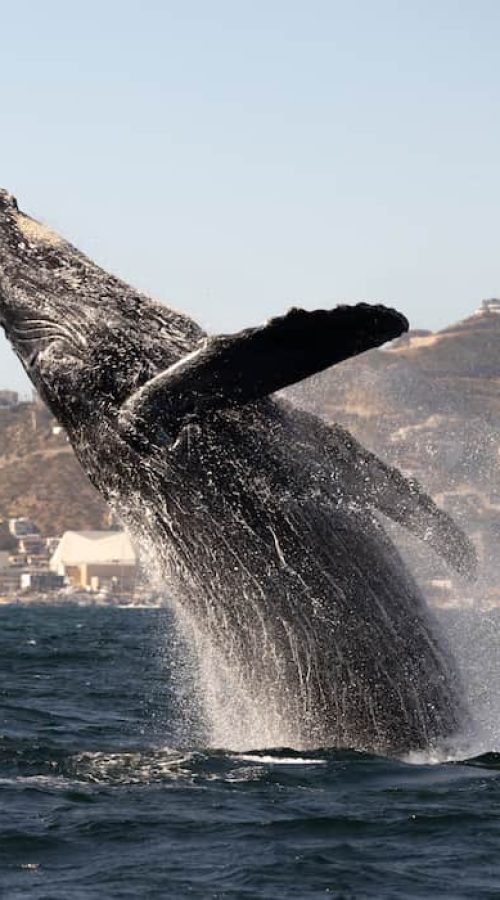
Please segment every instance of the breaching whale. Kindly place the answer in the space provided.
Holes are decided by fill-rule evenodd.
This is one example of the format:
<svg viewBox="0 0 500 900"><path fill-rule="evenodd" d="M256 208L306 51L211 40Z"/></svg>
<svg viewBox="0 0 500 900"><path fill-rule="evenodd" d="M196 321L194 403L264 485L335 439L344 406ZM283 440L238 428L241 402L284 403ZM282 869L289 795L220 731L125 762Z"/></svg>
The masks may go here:
<svg viewBox="0 0 500 900"><path fill-rule="evenodd" d="M5 191L0 192L0 321L36 389L65 429L87 475L161 569L173 598L272 726L266 732L274 741L302 747L337 746L394 754L435 745L460 730L464 714L456 668L423 597L383 527L379 513L403 525L434 548L462 575L474 569L474 553L465 536L417 485L364 449L344 428L332 426L269 395L317 371L398 336L408 328L405 318L395 310L364 304L310 312L294 309L260 328L209 338L192 320L147 297L105 272L62 238L18 209L15 199Z"/></svg>

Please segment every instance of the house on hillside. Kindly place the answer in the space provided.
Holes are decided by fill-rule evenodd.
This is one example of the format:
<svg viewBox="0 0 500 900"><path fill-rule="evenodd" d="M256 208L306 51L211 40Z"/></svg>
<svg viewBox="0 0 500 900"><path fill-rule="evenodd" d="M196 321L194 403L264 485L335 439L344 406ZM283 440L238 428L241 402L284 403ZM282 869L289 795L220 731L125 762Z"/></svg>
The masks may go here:
<svg viewBox="0 0 500 900"><path fill-rule="evenodd" d="M30 519L23 517L17 518L9 518L9 530L12 536L18 540L26 538L40 538L40 529Z"/></svg>
<svg viewBox="0 0 500 900"><path fill-rule="evenodd" d="M119 593L132 593L135 589L139 572L137 556L128 534L123 531L68 531L62 537L50 560L50 569L57 574L65 577L73 586L94 591L107 590Z"/></svg>

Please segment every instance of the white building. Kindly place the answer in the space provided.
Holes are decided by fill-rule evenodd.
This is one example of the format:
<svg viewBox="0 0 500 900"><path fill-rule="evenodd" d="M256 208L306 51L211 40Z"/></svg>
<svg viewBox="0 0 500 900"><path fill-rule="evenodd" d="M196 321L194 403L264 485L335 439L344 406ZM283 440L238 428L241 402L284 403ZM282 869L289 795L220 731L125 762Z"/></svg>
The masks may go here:
<svg viewBox="0 0 500 900"><path fill-rule="evenodd" d="M50 560L50 569L57 574L66 577L74 586L87 588L93 590L99 590L105 587L123 591L131 591L135 586L138 573L137 555L127 533L123 531L88 531L82 532L68 531L62 537Z"/></svg>

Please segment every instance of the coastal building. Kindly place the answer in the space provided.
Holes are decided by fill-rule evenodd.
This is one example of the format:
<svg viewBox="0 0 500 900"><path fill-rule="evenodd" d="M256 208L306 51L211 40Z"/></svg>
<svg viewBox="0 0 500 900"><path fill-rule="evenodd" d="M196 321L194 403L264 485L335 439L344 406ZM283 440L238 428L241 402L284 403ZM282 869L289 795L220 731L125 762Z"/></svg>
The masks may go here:
<svg viewBox="0 0 500 900"><path fill-rule="evenodd" d="M17 566L12 564L12 554L8 551L0 551L0 597L11 594L19 590L20 584L20 579L24 569L22 564Z"/></svg>
<svg viewBox="0 0 500 900"><path fill-rule="evenodd" d="M46 544L42 536L39 534L37 535L26 535L18 540L18 553L27 555L28 556L47 556Z"/></svg>
<svg viewBox="0 0 500 900"><path fill-rule="evenodd" d="M69 531L64 534L50 560L50 570L66 579L72 586L95 591L106 590L119 593L134 592L138 577L138 564L137 555L127 533L123 531Z"/></svg>
<svg viewBox="0 0 500 900"><path fill-rule="evenodd" d="M45 538L45 544L47 552L48 558L52 557L56 550L59 545L61 538L60 536L52 536Z"/></svg>
<svg viewBox="0 0 500 900"><path fill-rule="evenodd" d="M65 584L65 577L48 570L35 572L25 572L20 575L20 587L22 591L47 592L59 590L63 588Z"/></svg>
<svg viewBox="0 0 500 900"><path fill-rule="evenodd" d="M0 597L12 595L19 591L21 578L23 572L19 569L9 567L0 569Z"/></svg>
<svg viewBox="0 0 500 900"><path fill-rule="evenodd" d="M479 316L485 313L496 314L500 314L500 299L496 298L489 298L483 300L480 307L475 311L474 315Z"/></svg>
<svg viewBox="0 0 500 900"><path fill-rule="evenodd" d="M36 524L26 517L9 518L9 530L11 534L15 539L19 540L30 537L35 537L40 538L40 531Z"/></svg>

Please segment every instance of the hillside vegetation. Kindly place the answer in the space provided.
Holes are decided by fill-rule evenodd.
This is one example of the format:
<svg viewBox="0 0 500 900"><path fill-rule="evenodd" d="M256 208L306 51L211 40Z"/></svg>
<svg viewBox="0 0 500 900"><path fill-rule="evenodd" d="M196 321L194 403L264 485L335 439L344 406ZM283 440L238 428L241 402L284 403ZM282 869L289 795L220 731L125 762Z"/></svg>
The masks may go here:
<svg viewBox="0 0 500 900"><path fill-rule="evenodd" d="M106 506L90 483L77 462L64 433L54 434L52 430L56 423L40 403L26 403L9 410L0 409L0 518L5 519L14 516L27 516L35 521L46 536L59 534L69 529L98 529L105 526L109 516Z"/></svg>

